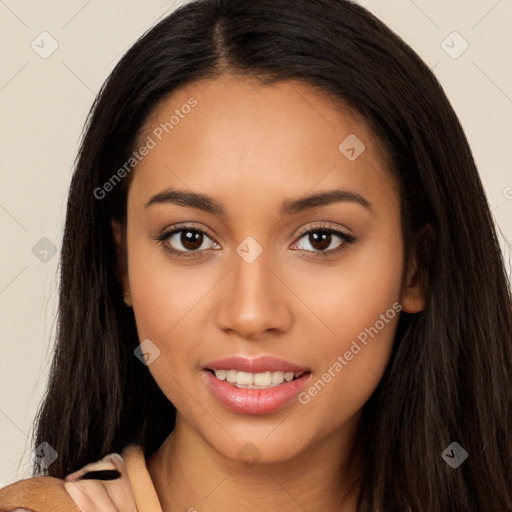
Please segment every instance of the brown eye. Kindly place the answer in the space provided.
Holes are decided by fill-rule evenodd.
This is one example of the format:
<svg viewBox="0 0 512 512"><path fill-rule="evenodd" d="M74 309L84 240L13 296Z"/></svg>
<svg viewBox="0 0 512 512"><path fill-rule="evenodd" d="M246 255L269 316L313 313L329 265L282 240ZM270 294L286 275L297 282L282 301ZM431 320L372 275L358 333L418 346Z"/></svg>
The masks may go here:
<svg viewBox="0 0 512 512"><path fill-rule="evenodd" d="M195 250L199 249L202 244L204 237L203 233L195 231L189 230L182 230L179 239L180 242L186 250Z"/></svg>
<svg viewBox="0 0 512 512"><path fill-rule="evenodd" d="M356 241L355 237L337 229L320 226L305 232L300 236L299 241L295 245L300 249L310 253L314 256L328 256L333 255L347 248L348 245ZM302 240L306 240L306 244L303 243ZM336 238L338 241L336 244Z"/></svg>
<svg viewBox="0 0 512 512"><path fill-rule="evenodd" d="M201 229L188 227L180 227L164 233L158 236L157 239L164 247L169 252L179 256L194 256L208 249L217 249L221 247L215 242ZM209 240L211 245L206 244Z"/></svg>
<svg viewBox="0 0 512 512"><path fill-rule="evenodd" d="M331 233L319 231L307 235L309 236L308 240L312 247L318 250L323 251L329 247L331 243L332 239Z"/></svg>

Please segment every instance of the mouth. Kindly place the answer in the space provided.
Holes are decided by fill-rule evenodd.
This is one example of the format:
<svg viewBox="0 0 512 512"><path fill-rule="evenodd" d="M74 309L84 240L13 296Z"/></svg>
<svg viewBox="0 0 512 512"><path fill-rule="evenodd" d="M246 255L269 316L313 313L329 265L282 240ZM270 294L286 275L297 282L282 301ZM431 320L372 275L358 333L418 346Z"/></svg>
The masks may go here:
<svg viewBox="0 0 512 512"><path fill-rule="evenodd" d="M205 383L212 393L221 404L229 410L241 414L258 415L271 413L279 410L291 403L304 388L311 377L311 370L284 360L269 356L265 356L254 359L244 357L234 356L208 363L203 369Z"/></svg>
<svg viewBox="0 0 512 512"><path fill-rule="evenodd" d="M232 383L218 378L213 370L204 370L205 383L215 398L228 410L236 413L250 415L260 415L269 414L280 410L291 403L305 387L311 376L309 370L298 374L293 373L285 375L292 380L286 380L284 372L258 372L264 375L265 383L277 373L276 382L261 386L254 383L254 377L259 380L258 373L255 374L233 370L236 376L236 381ZM253 384L245 384L250 380ZM227 377L230 370L226 370Z"/></svg>
<svg viewBox="0 0 512 512"><path fill-rule="evenodd" d="M286 382L291 382L306 374L310 373L307 371L293 372L273 371L269 371L254 373L250 372L240 371L233 369L226 370L222 369L215 370L207 368L206 370L213 374L219 380L224 381L234 387L241 389L258 389L263 390L279 386Z"/></svg>

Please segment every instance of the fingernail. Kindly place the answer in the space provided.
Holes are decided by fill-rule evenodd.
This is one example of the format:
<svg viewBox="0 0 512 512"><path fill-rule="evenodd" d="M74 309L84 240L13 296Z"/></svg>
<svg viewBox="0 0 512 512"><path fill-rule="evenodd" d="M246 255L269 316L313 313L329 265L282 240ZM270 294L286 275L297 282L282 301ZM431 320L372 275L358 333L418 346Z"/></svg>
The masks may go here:
<svg viewBox="0 0 512 512"><path fill-rule="evenodd" d="M88 479L101 480L113 480L121 477L121 473L117 470L113 469L114 470L102 470L90 471L83 474L80 480Z"/></svg>

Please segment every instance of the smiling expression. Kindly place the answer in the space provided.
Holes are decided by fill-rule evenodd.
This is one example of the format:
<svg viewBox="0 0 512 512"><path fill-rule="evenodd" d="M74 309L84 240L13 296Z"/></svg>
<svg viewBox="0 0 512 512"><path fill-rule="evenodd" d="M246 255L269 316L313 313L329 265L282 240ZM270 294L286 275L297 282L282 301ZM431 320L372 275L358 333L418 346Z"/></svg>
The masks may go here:
<svg viewBox="0 0 512 512"><path fill-rule="evenodd" d="M140 341L148 338L161 352L148 368L154 379L178 411L178 422L184 421L203 441L233 460L242 446L251 441L268 461L289 459L316 443L354 425L362 408L377 386L389 361L399 316L389 319L306 405L297 399L298 393L308 389L352 347L359 334L371 327L397 302L407 312L418 312L425 304L412 279L414 264L404 266L400 197L383 148L362 118L318 91L296 80L265 86L225 74L215 80L190 83L169 95L149 118L139 139L153 138L156 143L133 172L127 199L127 272L123 274L124 289L130 292ZM154 130L194 97L197 105L158 139ZM275 372L286 371L288 363L308 370L299 379L268 387ZM255 366L253 360L264 356L280 359ZM248 375L231 374L231 384L224 380L231 369ZM218 361L235 355L243 359L223 363ZM116 239L120 243L118 225L113 223ZM212 370L225 370L217 378Z"/></svg>

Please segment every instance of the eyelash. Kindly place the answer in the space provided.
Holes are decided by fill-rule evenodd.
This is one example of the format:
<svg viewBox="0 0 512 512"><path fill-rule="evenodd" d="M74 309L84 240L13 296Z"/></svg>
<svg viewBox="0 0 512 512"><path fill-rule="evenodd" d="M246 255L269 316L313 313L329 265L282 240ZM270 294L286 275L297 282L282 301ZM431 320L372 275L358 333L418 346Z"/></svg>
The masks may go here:
<svg viewBox="0 0 512 512"><path fill-rule="evenodd" d="M343 242L337 248L326 251L312 251L306 250L307 253L312 253L313 257L322 257L326 258L342 251L346 249L348 245L358 241L355 237L337 229L323 225L318 225L299 233L297 242L306 235L320 232L333 234L341 238ZM203 229L185 225L175 226L172 230L166 231L157 236L156 240L161 244L166 251L177 257L183 256L186 257L196 257L203 250L189 251L183 251L174 249L166 243L169 238L174 235L181 232L188 231L201 234L212 239Z"/></svg>

